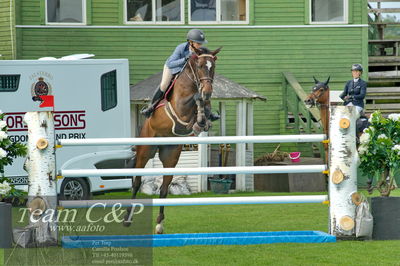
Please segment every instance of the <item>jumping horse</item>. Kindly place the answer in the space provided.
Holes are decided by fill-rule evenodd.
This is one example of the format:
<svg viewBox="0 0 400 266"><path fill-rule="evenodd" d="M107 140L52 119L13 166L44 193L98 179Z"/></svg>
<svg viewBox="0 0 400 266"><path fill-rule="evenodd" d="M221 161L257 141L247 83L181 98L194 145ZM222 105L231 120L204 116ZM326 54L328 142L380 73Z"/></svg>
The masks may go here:
<svg viewBox="0 0 400 266"><path fill-rule="evenodd" d="M163 100L161 105L154 112L151 117L146 119L140 133L140 137L165 137L186 136L194 134L198 134L203 131L208 131L211 125L209 118L210 114L210 100L213 90L213 81L215 69L216 54L220 51L222 47L215 50L211 51L204 47L199 49L193 49L195 51L187 61L182 71L174 80L173 87L167 98ZM157 151L164 168L174 168L178 162L182 149L182 145L140 145L136 147L136 156L134 159L134 168L144 168L147 162L154 157ZM166 198L168 193L168 189L173 177L172 175L165 175L160 190L160 198ZM164 206L161 206L156 222L157 224L155 231L158 234L163 234ZM141 176L136 176L133 181L132 192L132 198L135 199L141 185ZM127 208L127 212L124 218L124 226L131 226L134 210L131 208Z"/></svg>
<svg viewBox="0 0 400 266"><path fill-rule="evenodd" d="M330 80L330 76L325 82L319 82L314 76L313 78L315 83L310 94L306 98L304 101L305 105L309 108L317 106L320 111L321 122L323 129L324 134L329 138L329 110L330 96L329 98L330 93L330 89L328 85ZM328 161L328 144L324 143L325 156L325 160Z"/></svg>

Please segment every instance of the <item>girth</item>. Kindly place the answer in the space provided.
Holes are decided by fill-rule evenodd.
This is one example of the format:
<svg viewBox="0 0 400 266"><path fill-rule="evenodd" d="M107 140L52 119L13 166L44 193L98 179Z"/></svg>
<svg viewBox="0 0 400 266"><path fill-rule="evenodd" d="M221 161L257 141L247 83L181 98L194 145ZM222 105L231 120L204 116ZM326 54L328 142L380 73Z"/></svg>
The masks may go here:
<svg viewBox="0 0 400 266"><path fill-rule="evenodd" d="M180 119L175 112L170 102L166 102L165 105L165 111L167 115L171 120L173 124L172 129L171 129L173 134L177 136L187 136L192 135L194 134L193 129L193 125L189 125L192 123L185 122Z"/></svg>

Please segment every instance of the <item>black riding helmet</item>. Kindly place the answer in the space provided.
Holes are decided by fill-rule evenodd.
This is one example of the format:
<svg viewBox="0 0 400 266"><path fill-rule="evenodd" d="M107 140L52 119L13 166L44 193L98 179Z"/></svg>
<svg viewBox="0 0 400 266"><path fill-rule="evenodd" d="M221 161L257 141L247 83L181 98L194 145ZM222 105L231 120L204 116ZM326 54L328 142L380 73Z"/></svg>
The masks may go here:
<svg viewBox="0 0 400 266"><path fill-rule="evenodd" d="M187 34L187 40L193 41L198 43L205 44L208 42L205 38L205 35L203 31L198 29L191 29Z"/></svg>
<svg viewBox="0 0 400 266"><path fill-rule="evenodd" d="M351 68L351 71L359 71L363 72L363 68L361 64L353 64Z"/></svg>

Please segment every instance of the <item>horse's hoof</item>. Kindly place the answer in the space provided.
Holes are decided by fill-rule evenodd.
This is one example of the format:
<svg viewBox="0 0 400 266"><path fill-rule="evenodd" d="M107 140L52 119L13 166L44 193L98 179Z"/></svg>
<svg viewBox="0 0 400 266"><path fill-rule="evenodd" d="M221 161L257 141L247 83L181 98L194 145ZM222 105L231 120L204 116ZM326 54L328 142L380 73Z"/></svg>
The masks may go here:
<svg viewBox="0 0 400 266"><path fill-rule="evenodd" d="M208 119L205 128L204 126L204 131L207 132L209 131L212 126L212 124Z"/></svg>
<svg viewBox="0 0 400 266"><path fill-rule="evenodd" d="M195 123L193 126L193 130L196 135L199 135L197 134L201 133L202 129L198 124L199 123Z"/></svg>
<svg viewBox="0 0 400 266"><path fill-rule="evenodd" d="M129 220L129 214L126 214L124 217L123 226L128 227L132 224L132 221Z"/></svg>
<svg viewBox="0 0 400 266"><path fill-rule="evenodd" d="M133 222L127 221L124 220L123 222L123 226L126 227L130 227L132 223Z"/></svg>
<svg viewBox="0 0 400 266"><path fill-rule="evenodd" d="M155 228L155 233L158 234L163 234L164 230L164 228L162 224L162 223L158 224L157 224Z"/></svg>

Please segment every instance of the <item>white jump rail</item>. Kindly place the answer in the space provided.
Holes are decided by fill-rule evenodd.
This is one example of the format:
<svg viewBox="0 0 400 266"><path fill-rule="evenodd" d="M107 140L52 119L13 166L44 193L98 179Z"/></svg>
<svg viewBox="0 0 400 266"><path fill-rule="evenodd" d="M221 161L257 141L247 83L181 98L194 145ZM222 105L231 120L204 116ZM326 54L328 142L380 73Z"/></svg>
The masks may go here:
<svg viewBox="0 0 400 266"><path fill-rule="evenodd" d="M97 146L101 145L105 146L120 145L166 145L189 144L213 144L236 143L289 143L320 142L327 139L325 134L306 134L304 135L274 135L266 136L268 135L258 136L224 136L202 137L174 137L152 138L101 138L79 139L58 139L57 144L61 146Z"/></svg>
<svg viewBox="0 0 400 266"><path fill-rule="evenodd" d="M330 110L330 142L329 146L330 152L329 164L330 172L325 165L301 165L279 166L249 166L227 167L189 168L134 169L63 169L58 172L59 176L67 177L114 176L178 175L239 174L286 173L316 173L323 172L329 174L330 233L339 236L354 235L356 226L355 215L356 205L360 203L360 197L357 191L357 169L358 156L355 143L355 128L357 116L354 107L342 106L332 106ZM322 135L283 135L261 136L234 136L212 137L182 137L164 138L84 139L62 139L57 142L58 147L67 146L147 145L207 144L236 143L278 143L323 142L327 143L326 136ZM303 203L322 203L328 199L326 195L309 195L305 196L242 197L194 198L164 199L152 199L147 201L150 206L178 206L201 205L256 204ZM63 207L88 207L97 202L102 207L101 202L107 205L123 201L127 205L138 201L134 200L117 200L115 201L100 201L96 202L88 201L60 201ZM47 171L42 174L48 175Z"/></svg>
<svg viewBox="0 0 400 266"><path fill-rule="evenodd" d="M325 203L328 199L328 195L305 195L303 196L262 196L240 197L220 197L198 198L176 198L158 199L160 198L152 199L134 199L128 200L124 199L106 200L90 200L68 201L60 201L59 203L61 207L68 208L90 208L99 207L101 208L112 207L118 204L122 207L132 207L132 205L136 205L151 206L155 207L160 206L184 206L207 205L235 205L258 204L292 204L299 203L297 204L310 203Z"/></svg>
<svg viewBox="0 0 400 266"><path fill-rule="evenodd" d="M327 170L327 165L300 165L298 166L254 166L232 167L213 167L191 168L149 168L111 169L84 169L62 170L58 171L58 176L63 177L79 177L86 176L84 177L103 176L137 176L182 175L205 175L212 174L216 175L221 174L261 174L284 173L321 173Z"/></svg>

